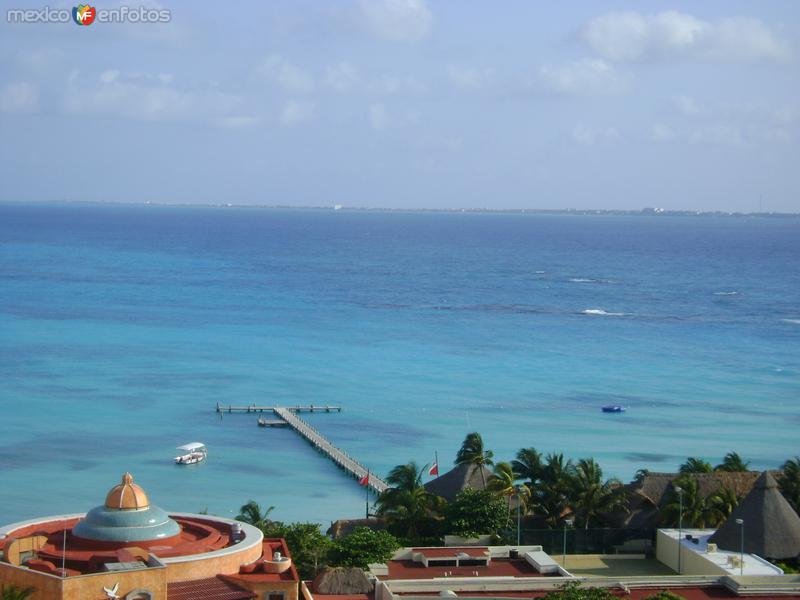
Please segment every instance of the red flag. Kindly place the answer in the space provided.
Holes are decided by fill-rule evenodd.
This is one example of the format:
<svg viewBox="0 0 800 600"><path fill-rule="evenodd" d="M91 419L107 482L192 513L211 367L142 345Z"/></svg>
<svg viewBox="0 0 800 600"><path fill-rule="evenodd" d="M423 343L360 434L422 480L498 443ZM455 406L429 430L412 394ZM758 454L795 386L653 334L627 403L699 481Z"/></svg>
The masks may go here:
<svg viewBox="0 0 800 600"><path fill-rule="evenodd" d="M360 479L359 480L359 484L362 486L367 486L369 483L369 471L367 474Z"/></svg>
<svg viewBox="0 0 800 600"><path fill-rule="evenodd" d="M439 475L438 462L434 462L432 466L430 468L428 472L429 476L437 476Z"/></svg>

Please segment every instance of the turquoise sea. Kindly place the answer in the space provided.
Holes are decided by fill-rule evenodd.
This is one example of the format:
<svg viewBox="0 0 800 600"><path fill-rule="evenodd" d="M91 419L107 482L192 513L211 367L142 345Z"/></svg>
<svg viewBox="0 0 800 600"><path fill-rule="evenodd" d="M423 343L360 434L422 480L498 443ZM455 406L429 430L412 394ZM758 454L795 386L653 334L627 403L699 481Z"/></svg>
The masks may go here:
<svg viewBox="0 0 800 600"><path fill-rule="evenodd" d="M276 519L320 521L363 515L364 491L290 430L257 428L255 415L216 415L215 403L341 404L342 414L310 414L308 421L379 474L406 460L429 463L437 451L443 468L451 462L465 433L478 429L499 459L510 459L521 446L598 459L608 474L630 479L636 469L673 470L688 454L715 461L735 449L757 468L776 467L800 449L800 219L679 217L559 216L69 204L1 204L0 221L0 523L92 508L127 469L164 509L232 514L250 498L274 509ZM185 468L173 466L174 446L199 439L211 448L206 464ZM600 406L611 402L629 407L623 415L602 415Z"/></svg>

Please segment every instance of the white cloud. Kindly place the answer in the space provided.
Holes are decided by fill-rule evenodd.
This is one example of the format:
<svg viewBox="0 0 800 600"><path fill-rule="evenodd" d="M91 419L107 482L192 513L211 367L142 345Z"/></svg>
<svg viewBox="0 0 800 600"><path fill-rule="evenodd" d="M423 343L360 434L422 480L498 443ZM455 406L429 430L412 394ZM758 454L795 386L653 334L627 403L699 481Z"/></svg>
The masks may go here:
<svg viewBox="0 0 800 600"><path fill-rule="evenodd" d="M635 12L613 12L591 19L581 32L581 39L604 59L615 61L660 61L694 59L731 62L735 61L786 60L792 55L788 43L782 40L767 26L759 20L750 18L726 18L711 22L678 11L666 11L656 14L648 15Z"/></svg>
<svg viewBox="0 0 800 600"><path fill-rule="evenodd" d="M481 69L469 67L453 65L448 65L448 78L451 83L457 87L468 89L480 89L491 85L494 79L494 74L492 70L487 68Z"/></svg>
<svg viewBox="0 0 800 600"><path fill-rule="evenodd" d="M394 41L414 41L426 37L430 32L433 25L433 16L424 0L361 0L359 4L360 14L360 20L367 31L379 38Z"/></svg>
<svg viewBox="0 0 800 600"><path fill-rule="evenodd" d="M69 78L69 85L64 102L66 112L91 112L129 118L150 120L208 118L216 120L222 118L242 104L242 100L239 96L214 90L183 90L166 83L158 76L147 76L124 73L117 70L106 70L94 81L82 81L79 73L72 73Z"/></svg>
<svg viewBox="0 0 800 600"><path fill-rule="evenodd" d="M361 83L360 77L358 72L354 65L345 61L341 61L335 65L326 67L323 80L326 87L338 92L348 92L360 87Z"/></svg>
<svg viewBox="0 0 800 600"><path fill-rule="evenodd" d="M395 76L383 76L368 82L367 91L374 94L393 95L402 94L417 95L426 92L426 86L413 77Z"/></svg>
<svg viewBox="0 0 800 600"><path fill-rule="evenodd" d="M322 83L325 88L340 93L350 93L354 92L375 95L418 95L426 92L426 86L413 77L407 76L386 75L375 77L368 75L362 75L354 65L346 61L343 61L325 68Z"/></svg>
<svg viewBox="0 0 800 600"><path fill-rule="evenodd" d="M627 78L620 74L613 66L602 60L596 59L584 59L561 65L543 65L539 69L533 86L544 92L567 95L599 95L620 93L628 88Z"/></svg>
<svg viewBox="0 0 800 600"><path fill-rule="evenodd" d="M369 106L368 113L368 118L372 128L378 131L384 130L389 126L390 122L389 116L385 106L381 103L374 103Z"/></svg>
<svg viewBox="0 0 800 600"><path fill-rule="evenodd" d="M224 127L232 129L244 129L253 127L259 125L262 120L260 117L252 116L227 116L229 117L224 117L218 120L218 124Z"/></svg>
<svg viewBox="0 0 800 600"><path fill-rule="evenodd" d="M800 106L790 106L786 105L776 110L772 111L771 120L776 123L783 125L790 125L800 122Z"/></svg>
<svg viewBox="0 0 800 600"><path fill-rule="evenodd" d="M719 124L697 129L689 135L689 142L692 144L706 144L717 145L738 146L744 144L744 138L740 128L725 124Z"/></svg>
<svg viewBox="0 0 800 600"><path fill-rule="evenodd" d="M597 143L607 143L617 141L620 137L618 132L614 127L600 128L593 128L580 124L576 124L571 131L571 136L574 141L582 145L593 145Z"/></svg>
<svg viewBox="0 0 800 600"><path fill-rule="evenodd" d="M314 117L315 111L315 105L311 102L299 100L290 100L285 103L280 115L280 122L285 125L290 126L296 125L310 121Z"/></svg>
<svg viewBox="0 0 800 600"><path fill-rule="evenodd" d="M659 123L654 123L651 129L650 139L657 142L669 142L675 140L677 136L676 135L671 128Z"/></svg>
<svg viewBox="0 0 800 600"><path fill-rule="evenodd" d="M38 103L38 88L32 84L25 82L13 82L7 84L0 89L0 112L28 112L34 110Z"/></svg>
<svg viewBox="0 0 800 600"><path fill-rule="evenodd" d="M672 100L673 106L681 113L688 116L694 116L700 114L700 109L694 99L688 96L683 95L673 96Z"/></svg>
<svg viewBox="0 0 800 600"><path fill-rule="evenodd" d="M313 92L315 88L315 83L313 77L303 69L287 61L279 55L273 54L263 60L256 69L256 73L267 81L276 86L282 91L289 94L307 94Z"/></svg>

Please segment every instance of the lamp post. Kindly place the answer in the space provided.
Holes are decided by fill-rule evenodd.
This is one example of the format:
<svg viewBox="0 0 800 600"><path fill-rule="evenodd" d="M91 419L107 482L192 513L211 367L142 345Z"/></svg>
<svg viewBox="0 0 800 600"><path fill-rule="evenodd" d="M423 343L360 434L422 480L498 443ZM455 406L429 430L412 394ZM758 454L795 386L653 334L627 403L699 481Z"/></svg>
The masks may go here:
<svg viewBox="0 0 800 600"><path fill-rule="evenodd" d="M562 566L566 571L566 548L567 532L567 528L572 526L574 520L570 519L565 519L564 522L563 537L562 560Z"/></svg>
<svg viewBox="0 0 800 600"><path fill-rule="evenodd" d="M517 545L519 548L521 541L521 531L520 527L521 521L521 499L520 486L516 486L517 498Z"/></svg>
<svg viewBox="0 0 800 600"><path fill-rule="evenodd" d="M679 528L678 547L678 574L681 575L682 541L682 521L683 499L683 489L679 486L675 486L674 489L679 497L679 515L678 524Z"/></svg>
<svg viewBox="0 0 800 600"><path fill-rule="evenodd" d="M743 567L744 561L743 563L744 537L744 520L740 518L736 518L735 523L739 526L740 532L740 575L743 575Z"/></svg>

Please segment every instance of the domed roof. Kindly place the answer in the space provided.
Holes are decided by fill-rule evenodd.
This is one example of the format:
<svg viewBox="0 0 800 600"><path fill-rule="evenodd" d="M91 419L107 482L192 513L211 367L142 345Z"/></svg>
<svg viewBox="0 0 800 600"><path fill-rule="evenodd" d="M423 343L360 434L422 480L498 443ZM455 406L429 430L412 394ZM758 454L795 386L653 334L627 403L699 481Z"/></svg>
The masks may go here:
<svg viewBox="0 0 800 600"><path fill-rule="evenodd" d="M181 531L180 526L161 508L150 504L146 494L141 487L133 483L133 476L129 473L125 473L120 484L114 487L108 492L105 504L94 508L87 513L86 517L76 524L72 531L73 535L80 538L108 542L136 542L160 540L178 535Z"/></svg>
<svg viewBox="0 0 800 600"><path fill-rule="evenodd" d="M141 509L149 506L149 500L143 489L139 486L133 483L133 476L127 472L122 476L122 482L111 489L106 496L105 506L109 508L125 510L134 509Z"/></svg>

